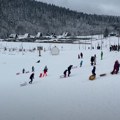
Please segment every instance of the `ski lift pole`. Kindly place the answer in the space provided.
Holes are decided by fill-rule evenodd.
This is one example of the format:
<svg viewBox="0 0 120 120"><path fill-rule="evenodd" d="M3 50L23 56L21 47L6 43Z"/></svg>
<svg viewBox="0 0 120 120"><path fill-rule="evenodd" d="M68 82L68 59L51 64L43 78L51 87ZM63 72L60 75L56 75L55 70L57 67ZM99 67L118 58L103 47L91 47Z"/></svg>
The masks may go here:
<svg viewBox="0 0 120 120"><path fill-rule="evenodd" d="M119 51L119 35L118 37L118 53Z"/></svg>

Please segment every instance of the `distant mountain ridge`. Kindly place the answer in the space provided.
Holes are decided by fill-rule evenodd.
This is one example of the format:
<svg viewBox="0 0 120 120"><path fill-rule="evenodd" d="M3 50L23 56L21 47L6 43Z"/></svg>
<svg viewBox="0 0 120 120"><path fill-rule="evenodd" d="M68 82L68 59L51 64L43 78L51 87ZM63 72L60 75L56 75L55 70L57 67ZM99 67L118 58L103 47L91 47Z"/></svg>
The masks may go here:
<svg viewBox="0 0 120 120"><path fill-rule="evenodd" d="M23 34L28 33L32 34L36 34L37 32L41 32L45 34L51 33L60 34L61 34L66 31L71 33L73 35L79 35L98 34L102 34L106 27L107 28L111 31L117 29L120 23L120 17L115 16L95 15L87 14L80 12L73 11L68 9L49 4L44 3L35 1L36 0L0 0L0 37L5 38L3 37L8 37L8 35L12 33Z"/></svg>

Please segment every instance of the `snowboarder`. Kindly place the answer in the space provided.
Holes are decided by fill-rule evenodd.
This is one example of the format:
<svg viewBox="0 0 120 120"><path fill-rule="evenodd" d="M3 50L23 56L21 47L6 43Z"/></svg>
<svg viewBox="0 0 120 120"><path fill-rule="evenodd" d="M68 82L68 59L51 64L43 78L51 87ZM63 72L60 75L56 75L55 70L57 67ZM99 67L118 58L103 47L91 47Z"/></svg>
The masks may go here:
<svg viewBox="0 0 120 120"><path fill-rule="evenodd" d="M65 78L68 70L67 69L63 72L64 76Z"/></svg>
<svg viewBox="0 0 120 120"><path fill-rule="evenodd" d="M83 61L82 59L80 62L80 67L82 67Z"/></svg>
<svg viewBox="0 0 120 120"><path fill-rule="evenodd" d="M47 70L48 72L47 64L44 68L43 73L44 71L43 75L44 76L42 77L47 76Z"/></svg>
<svg viewBox="0 0 120 120"><path fill-rule="evenodd" d="M74 66L72 65L71 64L68 68L68 78L70 76L72 67Z"/></svg>
<svg viewBox="0 0 120 120"><path fill-rule="evenodd" d="M30 76L30 79L29 84L32 84L34 78L34 74L33 72Z"/></svg>
<svg viewBox="0 0 120 120"><path fill-rule="evenodd" d="M96 76L95 70L96 72L96 68L97 67L93 66L92 73L92 75Z"/></svg>
<svg viewBox="0 0 120 120"><path fill-rule="evenodd" d="M114 67L112 72L110 73L113 74L117 74L119 70L119 63L117 59L114 64Z"/></svg>
<svg viewBox="0 0 120 120"><path fill-rule="evenodd" d="M101 51L101 60L103 60L103 51Z"/></svg>

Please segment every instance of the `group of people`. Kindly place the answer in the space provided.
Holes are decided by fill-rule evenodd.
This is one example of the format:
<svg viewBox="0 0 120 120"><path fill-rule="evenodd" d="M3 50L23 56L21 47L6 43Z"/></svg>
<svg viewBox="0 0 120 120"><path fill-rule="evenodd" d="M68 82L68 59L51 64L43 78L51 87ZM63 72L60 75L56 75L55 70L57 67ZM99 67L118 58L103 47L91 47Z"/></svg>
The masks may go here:
<svg viewBox="0 0 120 120"><path fill-rule="evenodd" d="M111 45L109 49L111 50L109 51L116 51L120 50L120 44L119 46L117 45Z"/></svg>
<svg viewBox="0 0 120 120"><path fill-rule="evenodd" d="M96 77L96 54L93 56L91 56L91 64L93 67L92 71L91 71L93 76ZM112 70L111 74L117 74L119 70L120 65L118 60L116 60L114 64L113 70ZM68 77L67 76L69 77L71 73L71 69L73 68L73 65L69 65L67 69L65 69L65 71L63 73L64 77ZM34 77L34 69L35 71L34 66L32 66L32 73L29 78L30 78L29 84L32 84ZM43 76L41 77L47 76L47 70L48 72L47 64L44 68L43 73L44 74L40 74L39 78L40 77ZM103 58L103 53L101 50L101 61ZM79 60L81 58L83 58L83 52L82 54L81 52ZM80 64L80 68L82 65L83 60L81 60ZM23 74L25 71L25 69L23 69Z"/></svg>
<svg viewBox="0 0 120 120"><path fill-rule="evenodd" d="M78 53L78 59L82 58L81 59L84 57L83 56L83 54L82 51L79 55Z"/></svg>
<svg viewBox="0 0 120 120"><path fill-rule="evenodd" d="M29 84L32 84L34 78L35 72L34 74L35 69L33 65L32 67L32 73L30 75L29 80L30 78ZM48 72L47 64L44 68L43 72L42 74L41 72L39 77L42 77L47 76L47 70ZM22 71L23 75L25 73L25 69L23 67Z"/></svg>
<svg viewBox="0 0 120 120"><path fill-rule="evenodd" d="M67 69L63 72L65 78L66 76L67 78L67 71L68 73L68 78L70 76L72 67L73 67L73 65L69 65Z"/></svg>

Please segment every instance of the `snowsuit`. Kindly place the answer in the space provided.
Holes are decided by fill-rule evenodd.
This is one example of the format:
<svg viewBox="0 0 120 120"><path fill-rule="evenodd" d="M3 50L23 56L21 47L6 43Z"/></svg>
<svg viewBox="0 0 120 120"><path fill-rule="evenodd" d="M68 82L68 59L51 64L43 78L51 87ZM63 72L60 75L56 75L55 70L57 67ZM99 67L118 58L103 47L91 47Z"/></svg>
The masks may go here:
<svg viewBox="0 0 120 120"><path fill-rule="evenodd" d="M30 79L29 84L32 84L34 78L34 74L33 72L30 76Z"/></svg>
<svg viewBox="0 0 120 120"><path fill-rule="evenodd" d="M32 72L34 72L34 66L32 66Z"/></svg>
<svg viewBox="0 0 120 120"><path fill-rule="evenodd" d="M67 69L63 72L64 76L65 78L68 70Z"/></svg>
<svg viewBox="0 0 120 120"><path fill-rule="evenodd" d="M72 67L74 66L72 65L71 64L68 68L68 78L70 76Z"/></svg>
<svg viewBox="0 0 120 120"><path fill-rule="evenodd" d="M81 51L80 55L82 59L83 57L83 53Z"/></svg>
<svg viewBox="0 0 120 120"><path fill-rule="evenodd" d="M23 67L22 73L25 73L25 69Z"/></svg>
<svg viewBox="0 0 120 120"><path fill-rule="evenodd" d="M80 63L80 67L82 67L83 61L81 59Z"/></svg>
<svg viewBox="0 0 120 120"><path fill-rule="evenodd" d="M101 61L103 58L103 51L101 51Z"/></svg>
<svg viewBox="0 0 120 120"><path fill-rule="evenodd" d="M92 75L96 76L95 70L96 72L96 67L94 66L92 70Z"/></svg>
<svg viewBox="0 0 120 120"><path fill-rule="evenodd" d="M93 65L94 60L94 56L91 56L91 65Z"/></svg>
<svg viewBox="0 0 120 120"><path fill-rule="evenodd" d="M113 74L117 74L119 70L119 63L117 59L114 64L114 67L112 72L110 73Z"/></svg>
<svg viewBox="0 0 120 120"><path fill-rule="evenodd" d="M43 77L48 75L47 74L48 69L46 65L44 69L43 72L44 70Z"/></svg>

